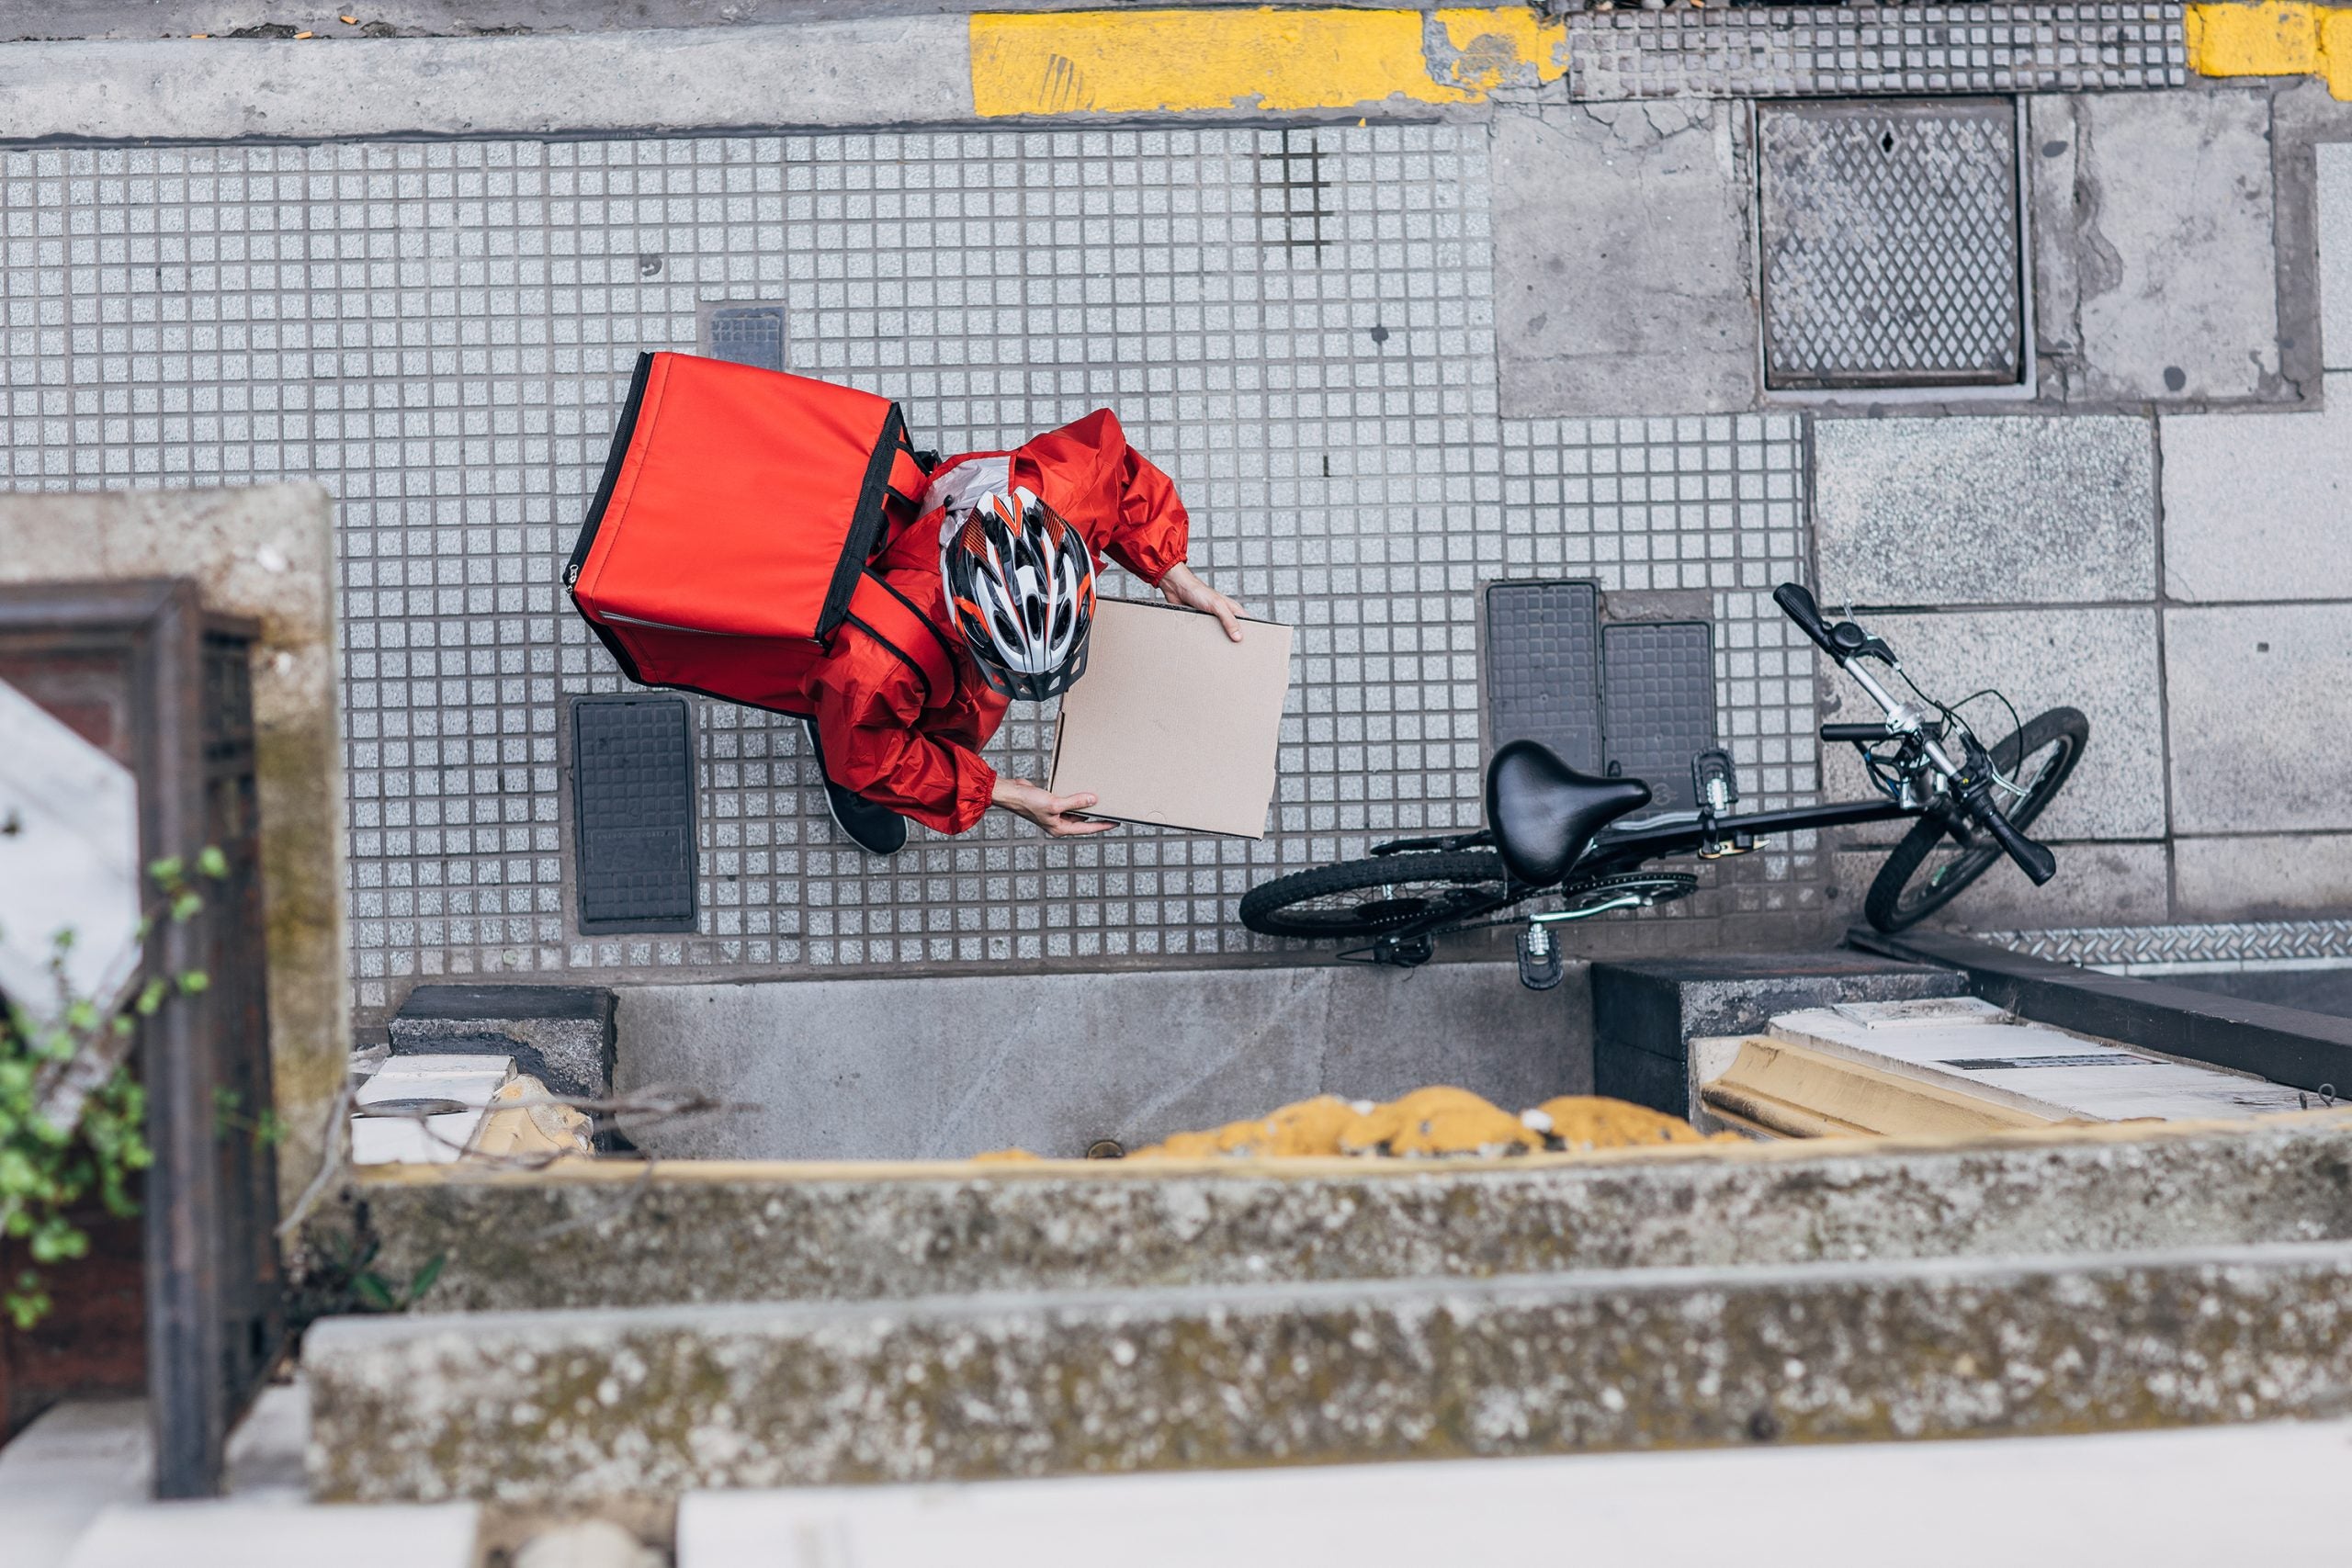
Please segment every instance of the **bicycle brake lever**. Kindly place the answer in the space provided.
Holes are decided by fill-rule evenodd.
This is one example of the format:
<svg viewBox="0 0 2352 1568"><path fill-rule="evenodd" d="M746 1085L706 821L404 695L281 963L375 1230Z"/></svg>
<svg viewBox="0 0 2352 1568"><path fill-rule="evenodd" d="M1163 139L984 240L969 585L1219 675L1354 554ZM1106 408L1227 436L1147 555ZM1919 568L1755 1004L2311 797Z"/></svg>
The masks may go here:
<svg viewBox="0 0 2352 1568"><path fill-rule="evenodd" d="M1866 632L1853 620L1838 622L1830 628L1829 634L1841 657L1846 659L1863 658L1876 659L1893 669L1896 662L1890 648L1883 639Z"/></svg>

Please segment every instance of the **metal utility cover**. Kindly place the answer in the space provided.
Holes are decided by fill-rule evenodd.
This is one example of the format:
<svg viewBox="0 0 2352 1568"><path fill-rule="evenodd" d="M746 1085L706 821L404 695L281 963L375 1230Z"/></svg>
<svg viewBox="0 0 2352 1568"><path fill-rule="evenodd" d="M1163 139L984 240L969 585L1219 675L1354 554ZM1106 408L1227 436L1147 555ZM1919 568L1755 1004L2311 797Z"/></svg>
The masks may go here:
<svg viewBox="0 0 2352 1568"><path fill-rule="evenodd" d="M1715 747L1715 694L1711 629L1706 623L1618 623L1602 628L1603 716L1611 767L1623 776L1650 784L1656 810L1684 810L1695 808L1690 769L1695 754Z"/></svg>
<svg viewBox="0 0 2352 1568"><path fill-rule="evenodd" d="M704 308L703 334L706 354L709 357L775 371L785 370L785 311L780 305L710 305Z"/></svg>
<svg viewBox="0 0 2352 1568"><path fill-rule="evenodd" d="M2017 385L2024 379L2024 329L2016 106L2007 99L1771 103L1757 109L1765 383L1773 389Z"/></svg>
<svg viewBox="0 0 2352 1568"><path fill-rule="evenodd" d="M576 698L572 709L573 781L581 927L583 932L626 931L654 932L693 931L696 926L695 773L692 717L687 701L672 695Z"/></svg>
<svg viewBox="0 0 2352 1568"><path fill-rule="evenodd" d="M1485 654L1489 736L1495 748L1521 738L1538 739L1577 770L1598 773L1602 767L1597 586L1590 582L1509 582L1487 590Z"/></svg>

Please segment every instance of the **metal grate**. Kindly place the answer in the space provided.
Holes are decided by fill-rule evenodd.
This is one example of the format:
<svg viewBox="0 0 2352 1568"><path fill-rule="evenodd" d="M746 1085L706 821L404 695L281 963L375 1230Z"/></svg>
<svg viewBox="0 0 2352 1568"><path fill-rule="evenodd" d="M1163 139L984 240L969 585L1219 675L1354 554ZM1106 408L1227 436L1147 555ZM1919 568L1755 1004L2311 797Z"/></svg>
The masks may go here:
<svg viewBox="0 0 2352 1568"><path fill-rule="evenodd" d="M572 705L573 776L581 927L585 931L684 931L696 928L695 769L692 719L687 701L674 696L577 698Z"/></svg>
<svg viewBox="0 0 2352 1568"><path fill-rule="evenodd" d="M1693 756L1715 746L1715 691L1711 629L1705 623L1620 623L1602 628L1603 716L1611 770L1650 784L1657 810L1695 808L1690 773Z"/></svg>
<svg viewBox="0 0 2352 1568"><path fill-rule="evenodd" d="M772 305L721 305L706 310L703 333L707 356L774 371L785 370L785 313L782 307Z"/></svg>
<svg viewBox="0 0 2352 1568"><path fill-rule="evenodd" d="M1487 590L1486 654L1489 730L1494 747L1525 737L1544 743L1572 766L1597 774L1602 767L1597 588L1590 582L1518 582L1495 585Z"/></svg>
<svg viewBox="0 0 2352 1568"><path fill-rule="evenodd" d="M2015 105L2006 100L1772 104L1758 109L1766 380L1775 389L2018 384L2024 370Z"/></svg>

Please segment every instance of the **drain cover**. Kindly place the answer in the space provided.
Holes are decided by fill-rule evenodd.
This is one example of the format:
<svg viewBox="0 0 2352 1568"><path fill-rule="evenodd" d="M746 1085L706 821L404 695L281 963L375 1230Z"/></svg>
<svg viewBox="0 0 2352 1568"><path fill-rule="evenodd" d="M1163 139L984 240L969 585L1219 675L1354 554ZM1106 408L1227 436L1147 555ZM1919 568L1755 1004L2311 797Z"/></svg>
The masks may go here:
<svg viewBox="0 0 2352 1568"><path fill-rule="evenodd" d="M691 715L686 700L672 696L575 698L572 708L574 807L581 927L583 931L692 931L696 927L695 774Z"/></svg>
<svg viewBox="0 0 2352 1568"><path fill-rule="evenodd" d="M2024 372L2016 108L2007 99L1774 103L1758 108L1759 200L1766 382L1775 389L2018 384Z"/></svg>
<svg viewBox="0 0 2352 1568"><path fill-rule="evenodd" d="M1603 713L1610 762L1625 777L1641 779L1652 787L1655 810L1692 810L1692 757L1714 746L1715 693L1710 627L1704 623L1617 623L1602 628Z"/></svg>
<svg viewBox="0 0 2352 1568"><path fill-rule="evenodd" d="M707 356L775 371L785 369L785 319L783 307L771 305L718 305L706 308L704 324L705 349Z"/></svg>
<svg viewBox="0 0 2352 1568"><path fill-rule="evenodd" d="M1543 742L1572 766L1589 773L1600 773L1602 763L1597 586L1590 582L1510 582L1487 589L1485 651L1489 737L1494 748L1524 737Z"/></svg>

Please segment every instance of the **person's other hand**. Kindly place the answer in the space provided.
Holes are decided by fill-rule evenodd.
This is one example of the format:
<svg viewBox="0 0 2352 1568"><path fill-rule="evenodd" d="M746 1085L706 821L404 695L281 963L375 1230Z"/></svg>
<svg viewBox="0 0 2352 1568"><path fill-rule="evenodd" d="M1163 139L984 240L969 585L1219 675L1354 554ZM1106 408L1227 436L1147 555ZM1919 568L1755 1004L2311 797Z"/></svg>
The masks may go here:
<svg viewBox="0 0 2352 1568"><path fill-rule="evenodd" d="M1118 824L1080 820L1070 815L1096 805L1098 796L1084 793L1057 796L1025 780L999 777L992 791L992 804L1026 818L1054 837L1081 836L1108 831Z"/></svg>
<svg viewBox="0 0 2352 1568"><path fill-rule="evenodd" d="M1242 613L1238 604L1209 586L1187 564L1179 563L1165 574L1158 586L1170 604L1216 615L1231 641L1238 643L1243 637L1239 623Z"/></svg>

